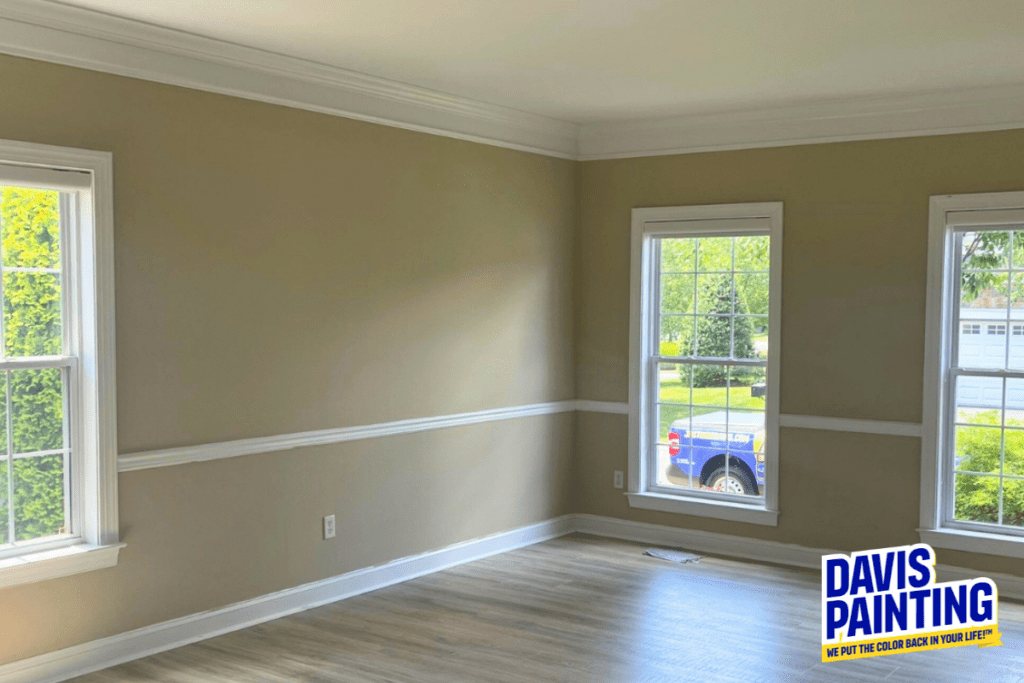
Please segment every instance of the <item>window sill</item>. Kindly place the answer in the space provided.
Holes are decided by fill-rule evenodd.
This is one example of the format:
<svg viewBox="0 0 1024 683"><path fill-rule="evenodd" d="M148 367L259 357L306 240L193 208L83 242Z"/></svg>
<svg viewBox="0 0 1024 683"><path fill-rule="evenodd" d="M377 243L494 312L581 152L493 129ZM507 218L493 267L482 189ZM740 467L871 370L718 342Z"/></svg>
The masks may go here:
<svg viewBox="0 0 1024 683"><path fill-rule="evenodd" d="M921 541L934 547L976 553L1018 558L1024 559L1024 537L1013 536L955 529L943 528L945 529L918 529Z"/></svg>
<svg viewBox="0 0 1024 683"><path fill-rule="evenodd" d="M117 564L119 551L125 544L98 546L84 544L79 544L11 558L0 561L0 588L22 584L31 583L114 566Z"/></svg>
<svg viewBox="0 0 1024 683"><path fill-rule="evenodd" d="M722 519L769 526L777 526L778 512L759 507L715 500L696 500L648 492L642 493L627 493L630 507L666 512Z"/></svg>

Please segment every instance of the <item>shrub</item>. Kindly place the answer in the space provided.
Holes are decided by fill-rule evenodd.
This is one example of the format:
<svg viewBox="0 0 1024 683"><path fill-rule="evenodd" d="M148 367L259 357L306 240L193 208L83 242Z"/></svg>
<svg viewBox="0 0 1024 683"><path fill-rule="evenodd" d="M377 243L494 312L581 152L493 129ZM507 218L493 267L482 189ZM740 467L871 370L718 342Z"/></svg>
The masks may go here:
<svg viewBox="0 0 1024 683"><path fill-rule="evenodd" d="M999 503L999 479L995 477L984 477L956 474L954 509L956 519L997 523L998 519ZM958 470L996 474L1000 473L1001 429L957 427L956 454L959 459ZM1024 487L1011 480L1004 480L1003 521L1007 525L1024 526ZM1006 430L1004 472L1024 473L1024 431ZM999 427L999 412L992 410L971 416L971 423ZM1008 424L1024 427L1024 423L1010 420Z"/></svg>

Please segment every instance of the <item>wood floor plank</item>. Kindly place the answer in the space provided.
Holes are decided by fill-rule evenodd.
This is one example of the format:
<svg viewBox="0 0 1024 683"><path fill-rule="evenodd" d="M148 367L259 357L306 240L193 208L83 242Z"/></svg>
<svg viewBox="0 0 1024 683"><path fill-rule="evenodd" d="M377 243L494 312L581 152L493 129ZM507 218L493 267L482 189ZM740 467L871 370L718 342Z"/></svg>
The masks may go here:
<svg viewBox="0 0 1024 683"><path fill-rule="evenodd" d="M75 683L471 683L706 681L745 682L893 681L1024 683L1024 606L1007 602L999 604L1004 647L980 649L971 647L824 664L820 662L820 583L814 572L708 557L695 564L675 564L642 555L645 546L608 539L573 535L513 551L75 679Z"/></svg>

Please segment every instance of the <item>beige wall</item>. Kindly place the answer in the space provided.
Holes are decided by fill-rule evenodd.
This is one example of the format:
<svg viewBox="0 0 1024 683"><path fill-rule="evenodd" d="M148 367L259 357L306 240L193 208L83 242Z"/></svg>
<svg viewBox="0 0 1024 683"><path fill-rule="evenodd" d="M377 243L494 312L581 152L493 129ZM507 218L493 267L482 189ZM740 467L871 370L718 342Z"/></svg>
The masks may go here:
<svg viewBox="0 0 1024 683"><path fill-rule="evenodd" d="M119 443L124 452L566 399L627 401L629 211L636 206L764 201L785 201L781 410L786 413L920 422L928 196L934 194L1022 189L1024 131L779 148L579 164L254 102L0 56L0 138L109 150L115 155ZM0 664L569 512L573 510L827 548L849 549L915 542L921 453L916 439L789 429L781 432L780 521L776 528L632 510L611 483L613 470L626 468L626 417L581 412L122 474L120 481L122 537L128 543L116 568L0 591ZM1014 561L939 551L942 562L993 571L1019 571ZM320 541L320 517L338 514L338 540Z"/></svg>
<svg viewBox="0 0 1024 683"><path fill-rule="evenodd" d="M769 201L784 201L783 287L780 407L783 413L920 423L922 409L926 259L929 197L934 194L1024 190L1024 130L990 133L813 145L582 163L580 186L581 227L579 235L575 311L578 399L627 401L630 229L632 207ZM921 443L916 439L783 428L780 438L779 523L777 528L633 510L611 485L613 470L627 468L626 416L581 414L577 420L576 471L581 487L575 499L579 511L819 547L849 550L918 542ZM938 550L941 563L1023 574L1019 561Z"/></svg>
<svg viewBox="0 0 1024 683"><path fill-rule="evenodd" d="M572 254L576 217L576 166L570 162L239 99L0 56L0 138L112 151L115 161L118 433L121 453L573 398L574 390L572 327ZM0 591L0 663L14 660L567 513L574 415L563 414L125 474L120 477L122 539L128 544L116 568ZM336 541L320 541L320 518L333 512L339 521Z"/></svg>
<svg viewBox="0 0 1024 683"><path fill-rule="evenodd" d="M6 662L225 605L316 580L565 514L569 477L568 459L573 437L573 413L532 418L127 473L120 475L122 538L127 544L115 568L0 590L0 650ZM321 516L337 513L337 538L321 541Z"/></svg>

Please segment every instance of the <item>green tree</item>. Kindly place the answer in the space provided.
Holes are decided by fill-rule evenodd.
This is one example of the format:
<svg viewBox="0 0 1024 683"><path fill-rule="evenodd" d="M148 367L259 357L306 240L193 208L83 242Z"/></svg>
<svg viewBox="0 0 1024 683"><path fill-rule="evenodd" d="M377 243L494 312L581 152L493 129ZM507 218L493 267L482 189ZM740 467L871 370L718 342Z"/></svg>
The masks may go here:
<svg viewBox="0 0 1024 683"><path fill-rule="evenodd" d="M731 275L723 274L715 278L710 278L705 284L705 291L700 294L709 302L708 311L711 315L698 318L697 329L697 356L721 358L754 358L753 331L749 318L739 317L747 312L744 303L735 293ZM727 382L727 369L721 366L709 365L696 365L693 369L693 387L725 386ZM739 369L733 369L733 380L743 381L749 378L749 373Z"/></svg>
<svg viewBox="0 0 1024 683"><path fill-rule="evenodd" d="M667 313L684 314L693 313L694 299L693 285L694 279L696 239L665 239L660 242L661 256L661 280L660 297L661 311ZM681 339L688 322L685 317L668 315L661 318L660 341L676 346Z"/></svg>
<svg viewBox="0 0 1024 683"><path fill-rule="evenodd" d="M8 187L0 189L0 255L3 265L3 327L5 356L25 356L56 355L61 353L61 275L59 196L58 192ZM64 526L64 457L57 454L4 460L0 473L0 543L8 542L8 516L13 509L17 541L58 533ZM63 378L60 369L10 371L11 419L11 440L15 455L63 448ZM8 454L6 400L0 403L0 452ZM0 372L0 396L6 395L8 375ZM9 477L13 473L14 505L9 504Z"/></svg>
<svg viewBox="0 0 1024 683"><path fill-rule="evenodd" d="M983 231L964 234L962 253L961 300L964 306L975 300L987 289L995 289L1000 295L1009 295L1006 273L993 273L992 270L1008 269L1011 254L1014 270L1024 269L1024 231ZM1014 274L1013 300L1024 298L1024 277L1019 274Z"/></svg>
<svg viewBox="0 0 1024 683"><path fill-rule="evenodd" d="M735 261L737 273L735 285L737 294L749 313L767 316L769 307L769 256L770 239L766 236L748 236L735 238ZM760 332L767 332L768 322L767 318L756 321ZM745 272L750 274L740 274Z"/></svg>
<svg viewBox="0 0 1024 683"><path fill-rule="evenodd" d="M696 238L671 238L660 241L662 274L660 292L662 313L693 314L695 302L699 311L707 311L714 292L704 286L695 291L696 273L737 271L735 282L737 295L750 313L768 315L768 296L769 240L768 236L744 236L740 237ZM671 344L693 339L693 320L679 315L662 317L660 340ZM758 332L766 332L768 323L766 318L757 320Z"/></svg>

